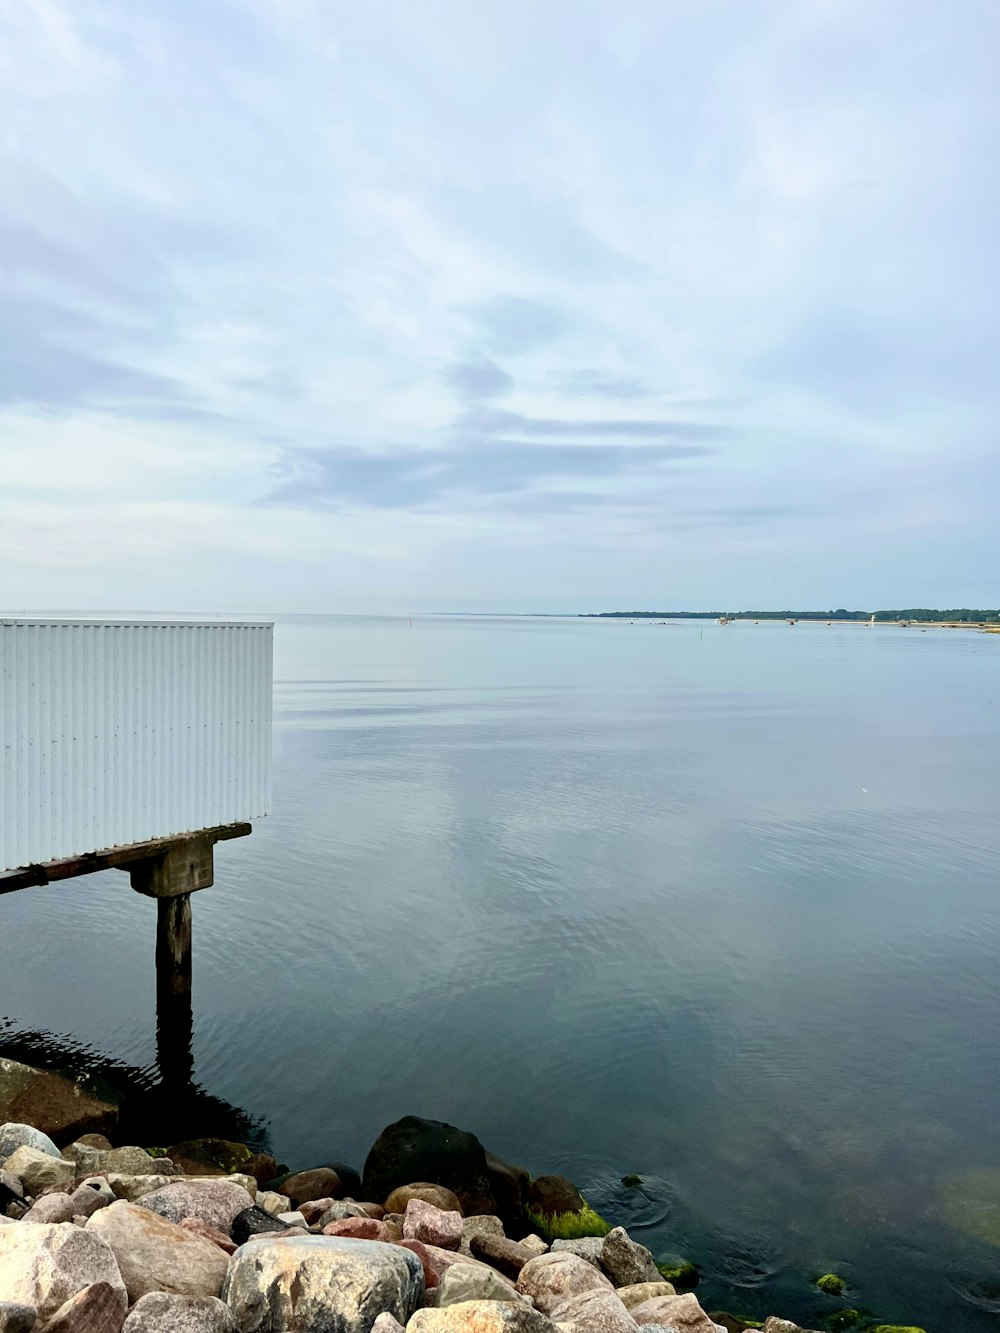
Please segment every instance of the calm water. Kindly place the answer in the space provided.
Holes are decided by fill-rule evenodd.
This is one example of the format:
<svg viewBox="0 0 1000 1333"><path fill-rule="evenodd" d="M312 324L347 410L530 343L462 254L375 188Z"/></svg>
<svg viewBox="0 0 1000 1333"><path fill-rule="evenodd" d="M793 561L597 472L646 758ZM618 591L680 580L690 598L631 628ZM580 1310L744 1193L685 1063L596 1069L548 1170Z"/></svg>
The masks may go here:
<svg viewBox="0 0 1000 1333"><path fill-rule="evenodd" d="M852 1301L888 1320L939 1329L996 1329L1000 1307L1000 897L997 882L1000 781L1000 639L963 632L787 625L654 625L562 620L305 618L276 626L276 809L251 838L218 849L216 887L195 899L195 1063L200 1084L266 1120L275 1154L296 1166L334 1157L359 1162L381 1126L409 1112L451 1120L534 1171L564 1171L661 1255L693 1256L706 1272L700 1293L707 1306L815 1320L839 1306L811 1289L808 1275L837 1268L858 1289ZM139 1066L153 1061L153 906L112 873L0 899L0 1009L17 1028L47 1029ZM631 1195L616 1183L630 1171L644 1178Z"/></svg>

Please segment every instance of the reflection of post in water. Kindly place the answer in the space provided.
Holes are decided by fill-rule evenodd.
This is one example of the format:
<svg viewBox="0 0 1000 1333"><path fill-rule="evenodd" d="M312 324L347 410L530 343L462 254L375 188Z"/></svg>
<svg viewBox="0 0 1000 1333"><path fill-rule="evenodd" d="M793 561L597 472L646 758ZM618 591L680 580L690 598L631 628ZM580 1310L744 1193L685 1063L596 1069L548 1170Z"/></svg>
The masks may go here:
<svg viewBox="0 0 1000 1333"><path fill-rule="evenodd" d="M193 1078L193 1037L191 935L191 895L187 893L160 899L157 904L156 977L156 1053L161 1082L166 1086L189 1087Z"/></svg>

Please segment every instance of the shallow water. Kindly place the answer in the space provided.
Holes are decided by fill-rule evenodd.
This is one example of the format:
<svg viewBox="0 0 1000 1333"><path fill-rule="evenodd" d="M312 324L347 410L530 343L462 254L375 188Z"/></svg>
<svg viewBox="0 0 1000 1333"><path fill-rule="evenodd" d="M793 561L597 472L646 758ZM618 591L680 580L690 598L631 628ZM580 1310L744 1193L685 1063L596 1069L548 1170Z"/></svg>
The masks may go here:
<svg viewBox="0 0 1000 1333"><path fill-rule="evenodd" d="M537 1171L563 1171L660 1254L696 1258L706 1306L817 1321L843 1304L817 1294L808 1276L835 1268L852 1282L852 1301L889 1321L951 1330L996 1329L1000 1278L1000 1137L997 1132L1000 1001L997 809L1000 796L1000 639L973 633L797 624L635 624L568 619L418 618L290 618L276 625L275 806L251 838L217 849L216 888L195 897L195 1070L203 1087L266 1121L276 1156L296 1166L331 1158L359 1161L383 1124L412 1112L472 1128L488 1147ZM46 1029L140 1067L153 1062L153 906L111 873L0 898L0 1009L16 1029ZM635 1171L645 1184L630 1193L618 1179Z"/></svg>

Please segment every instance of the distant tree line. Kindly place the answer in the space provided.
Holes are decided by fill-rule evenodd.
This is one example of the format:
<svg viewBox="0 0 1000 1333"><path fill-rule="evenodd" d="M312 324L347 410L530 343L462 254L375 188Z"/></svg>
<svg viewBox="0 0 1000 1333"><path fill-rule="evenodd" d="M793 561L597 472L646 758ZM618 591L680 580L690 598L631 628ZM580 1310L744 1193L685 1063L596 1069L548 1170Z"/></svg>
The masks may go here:
<svg viewBox="0 0 1000 1333"><path fill-rule="evenodd" d="M716 619L722 617L759 620L834 620L867 621L874 615L876 622L895 622L901 620L919 622L1000 623L1000 609L989 610L965 608L951 609L908 608L892 610L864 611L840 609L825 611L689 611L616 611L584 614L579 618L666 619Z"/></svg>

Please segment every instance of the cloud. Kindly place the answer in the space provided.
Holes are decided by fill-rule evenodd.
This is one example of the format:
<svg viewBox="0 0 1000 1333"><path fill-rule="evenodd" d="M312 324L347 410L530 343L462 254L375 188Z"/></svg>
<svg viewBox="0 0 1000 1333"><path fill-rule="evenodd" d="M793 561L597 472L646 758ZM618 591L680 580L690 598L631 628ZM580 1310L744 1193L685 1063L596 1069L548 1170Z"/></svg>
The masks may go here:
<svg viewBox="0 0 1000 1333"><path fill-rule="evenodd" d="M487 399L508 394L514 387L514 379L493 361L483 358L479 360L453 363L446 371L446 379L461 397L467 400Z"/></svg>
<svg viewBox="0 0 1000 1333"><path fill-rule="evenodd" d="M484 343L493 352L510 355L528 352L553 341L567 328L568 322L564 314L554 307L537 300L507 295L498 295L486 301L467 307L466 312L477 327Z"/></svg>

